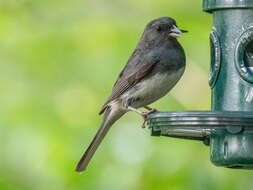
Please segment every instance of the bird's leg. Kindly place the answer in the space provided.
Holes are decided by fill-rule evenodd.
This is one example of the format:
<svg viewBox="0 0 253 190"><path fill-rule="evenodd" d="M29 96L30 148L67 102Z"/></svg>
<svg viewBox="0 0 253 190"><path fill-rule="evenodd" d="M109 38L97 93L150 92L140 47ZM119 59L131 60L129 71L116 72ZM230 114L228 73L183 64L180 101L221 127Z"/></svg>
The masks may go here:
<svg viewBox="0 0 253 190"><path fill-rule="evenodd" d="M143 107L149 111L153 111L151 113L158 111L154 108L152 108L148 106L145 106Z"/></svg>
<svg viewBox="0 0 253 190"><path fill-rule="evenodd" d="M128 106L128 110L133 111L137 113L142 116L144 120L142 126L142 128L146 128L145 127L146 120L148 115L156 111L157 110L150 108L152 109L147 109L150 111L146 112L143 112L137 109L130 106Z"/></svg>
<svg viewBox="0 0 253 190"><path fill-rule="evenodd" d="M139 110L130 106L129 106L126 108L130 111L133 111L137 113L142 116L144 116L142 115L146 112L142 112Z"/></svg>
<svg viewBox="0 0 253 190"><path fill-rule="evenodd" d="M148 110L151 110L154 109L148 106L143 106L144 108Z"/></svg>

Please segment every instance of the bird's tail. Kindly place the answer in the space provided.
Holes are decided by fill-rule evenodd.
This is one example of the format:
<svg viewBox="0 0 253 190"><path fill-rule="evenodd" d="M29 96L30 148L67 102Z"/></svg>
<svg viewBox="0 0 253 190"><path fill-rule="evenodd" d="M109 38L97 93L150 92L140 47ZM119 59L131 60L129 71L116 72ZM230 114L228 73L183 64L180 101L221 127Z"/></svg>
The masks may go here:
<svg viewBox="0 0 253 190"><path fill-rule="evenodd" d="M81 172L85 170L88 164L98 147L105 136L114 122L120 118L125 112L115 111L110 107L108 107L104 115L104 117L101 125L95 136L87 149L81 158L77 165L76 170L77 172Z"/></svg>

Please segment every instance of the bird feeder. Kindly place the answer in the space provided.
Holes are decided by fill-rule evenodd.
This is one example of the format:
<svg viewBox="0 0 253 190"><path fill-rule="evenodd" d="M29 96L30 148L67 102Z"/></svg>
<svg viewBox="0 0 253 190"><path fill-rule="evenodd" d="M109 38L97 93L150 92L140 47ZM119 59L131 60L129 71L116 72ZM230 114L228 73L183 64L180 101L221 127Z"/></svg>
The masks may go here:
<svg viewBox="0 0 253 190"><path fill-rule="evenodd" d="M213 14L213 27L210 36L210 48L211 58L209 79L209 83L211 90L211 111L186 111L164 112L157 112L149 116L148 121L152 136L162 136L182 138L187 139L200 140L210 147L211 160L214 165L230 168L236 168L249 169L253 168L253 72L253 0L203 0L203 11Z"/></svg>

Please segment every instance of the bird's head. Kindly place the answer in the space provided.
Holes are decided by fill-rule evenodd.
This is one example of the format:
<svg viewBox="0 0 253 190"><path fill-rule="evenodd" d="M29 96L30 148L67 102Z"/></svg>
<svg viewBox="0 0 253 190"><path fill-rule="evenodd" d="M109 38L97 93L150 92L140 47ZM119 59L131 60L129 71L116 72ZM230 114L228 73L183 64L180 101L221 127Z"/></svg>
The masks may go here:
<svg viewBox="0 0 253 190"><path fill-rule="evenodd" d="M148 23L142 36L148 40L165 39L171 38L174 39L181 36L182 33L188 32L188 31L180 29L178 29L177 25L175 20L169 17L160 17Z"/></svg>

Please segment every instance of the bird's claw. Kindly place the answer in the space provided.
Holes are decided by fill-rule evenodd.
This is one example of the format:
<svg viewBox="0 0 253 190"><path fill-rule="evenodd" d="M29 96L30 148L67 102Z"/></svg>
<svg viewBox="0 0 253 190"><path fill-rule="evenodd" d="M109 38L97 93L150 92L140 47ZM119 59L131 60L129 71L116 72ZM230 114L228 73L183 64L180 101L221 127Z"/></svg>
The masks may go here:
<svg viewBox="0 0 253 190"><path fill-rule="evenodd" d="M152 113L159 111L158 110L154 108L153 108L147 112L148 114L148 115Z"/></svg>
<svg viewBox="0 0 253 190"><path fill-rule="evenodd" d="M142 128L144 129L145 128L146 120L144 120L141 127Z"/></svg>
<svg viewBox="0 0 253 190"><path fill-rule="evenodd" d="M157 112L157 110L153 108L147 107L149 106L145 106L143 107L149 111L145 112L142 112L137 109L130 106L128 106L128 110L131 111L133 111L137 113L142 116L144 120L142 126L142 128L145 128L145 124L147 119L147 116L152 113Z"/></svg>
<svg viewBox="0 0 253 190"><path fill-rule="evenodd" d="M145 126L147 119L148 115L150 115L152 113L157 112L157 110L153 108L151 109L150 110L146 112L142 112L142 114L141 114L144 120L142 124L142 128L145 128Z"/></svg>

